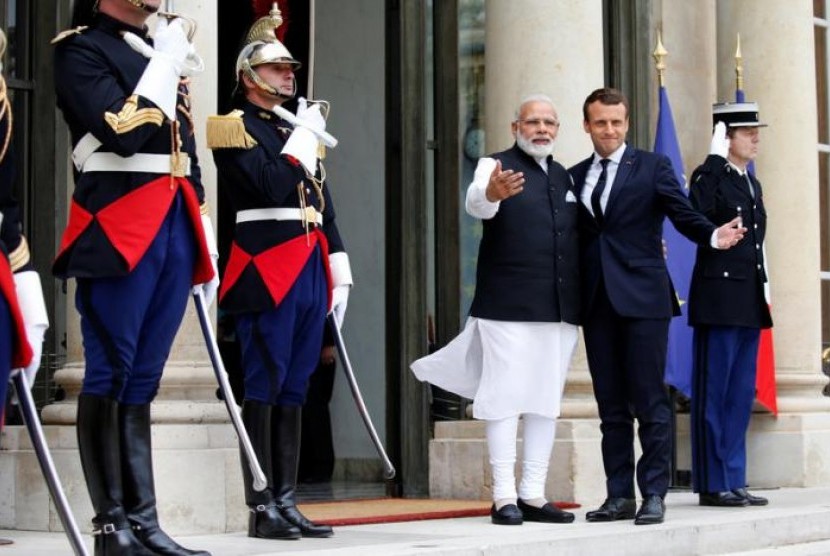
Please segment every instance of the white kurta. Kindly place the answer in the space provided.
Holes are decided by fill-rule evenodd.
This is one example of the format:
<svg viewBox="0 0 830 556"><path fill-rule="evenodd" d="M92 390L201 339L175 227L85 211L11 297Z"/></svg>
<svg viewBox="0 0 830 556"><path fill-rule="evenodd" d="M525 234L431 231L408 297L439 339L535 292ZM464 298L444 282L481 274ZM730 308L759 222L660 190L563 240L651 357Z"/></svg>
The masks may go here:
<svg viewBox="0 0 830 556"><path fill-rule="evenodd" d="M568 368L578 337L578 327L568 323L522 322L499 321L470 317L461 333L442 349L412 363L411 368L417 378L474 401L473 416L479 419L501 419L525 413L532 413L551 418L558 418Z"/></svg>

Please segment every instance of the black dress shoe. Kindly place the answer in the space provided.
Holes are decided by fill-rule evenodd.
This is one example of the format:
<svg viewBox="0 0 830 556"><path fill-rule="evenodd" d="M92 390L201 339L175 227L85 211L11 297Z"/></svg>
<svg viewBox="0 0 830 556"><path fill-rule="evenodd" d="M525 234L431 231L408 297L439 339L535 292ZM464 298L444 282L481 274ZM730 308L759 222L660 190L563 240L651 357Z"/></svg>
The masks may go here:
<svg viewBox="0 0 830 556"><path fill-rule="evenodd" d="M664 520L665 508L665 504L661 496L655 495L645 497L640 508L635 517L634 521L635 525L661 524Z"/></svg>
<svg viewBox="0 0 830 556"><path fill-rule="evenodd" d="M748 500L729 491L723 491L725 492L705 493L699 493L699 506L705 506L730 507L742 507L750 505Z"/></svg>
<svg viewBox="0 0 830 556"><path fill-rule="evenodd" d="M731 493L746 500L750 506L764 506L768 504L768 499L764 497L757 496L750 494L746 488L741 488L737 489L732 489Z"/></svg>
<svg viewBox="0 0 830 556"><path fill-rule="evenodd" d="M623 498L607 498L603 504L596 510L590 511L586 513L586 520L590 522L603 522L632 519L635 517L636 503L635 499Z"/></svg>
<svg viewBox="0 0 830 556"><path fill-rule="evenodd" d="M572 513L564 511L548 501L541 509L527 504L523 500L518 499L517 505L523 516L524 520L529 521L551 523L572 523L576 516Z"/></svg>
<svg viewBox="0 0 830 556"><path fill-rule="evenodd" d="M508 504L497 510L494 503L491 507L491 520L493 524L502 525L521 525L523 522L523 514L515 504Z"/></svg>

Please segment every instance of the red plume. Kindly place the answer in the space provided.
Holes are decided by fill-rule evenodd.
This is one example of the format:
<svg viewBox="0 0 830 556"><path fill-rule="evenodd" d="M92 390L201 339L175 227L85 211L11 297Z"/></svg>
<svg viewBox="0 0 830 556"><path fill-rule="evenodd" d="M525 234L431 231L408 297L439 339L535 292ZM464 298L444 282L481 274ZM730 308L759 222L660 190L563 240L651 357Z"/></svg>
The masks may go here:
<svg viewBox="0 0 830 556"><path fill-rule="evenodd" d="M283 23L277 30L277 36L280 41L284 41L285 37L290 21L289 0L276 0L283 19ZM258 19L267 15L270 11L274 0L251 0L254 13L254 20Z"/></svg>

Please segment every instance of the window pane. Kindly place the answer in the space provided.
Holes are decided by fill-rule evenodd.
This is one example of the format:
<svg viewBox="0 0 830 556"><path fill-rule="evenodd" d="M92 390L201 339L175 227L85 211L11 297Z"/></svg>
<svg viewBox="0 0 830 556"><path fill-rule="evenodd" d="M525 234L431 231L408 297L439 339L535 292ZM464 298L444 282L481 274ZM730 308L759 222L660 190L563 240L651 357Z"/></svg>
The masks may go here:
<svg viewBox="0 0 830 556"><path fill-rule="evenodd" d="M479 158L487 154L484 150L484 36L485 14L484 0L459 0L459 69L460 135L462 139L462 159L460 167L459 195L460 241L461 302L459 320L463 322L469 310L475 287L475 276L478 245L481 235L481 222L469 216L464 209L464 201L467 187L471 181Z"/></svg>
<svg viewBox="0 0 830 556"><path fill-rule="evenodd" d="M819 164L819 192L820 222L820 247L821 255L820 270L825 271L830 270L830 195L828 195L828 190L830 179L830 154L825 152L818 152Z"/></svg>
<svg viewBox="0 0 830 556"><path fill-rule="evenodd" d="M830 143L830 125L828 125L828 76L827 53L827 36L828 32L827 28L819 26L815 26L816 78L817 87L818 119L818 142L825 144Z"/></svg>
<svg viewBox="0 0 830 556"><path fill-rule="evenodd" d="M825 8L826 0L814 0L813 2L814 12L814 16L818 18L825 19L826 17L826 10Z"/></svg>

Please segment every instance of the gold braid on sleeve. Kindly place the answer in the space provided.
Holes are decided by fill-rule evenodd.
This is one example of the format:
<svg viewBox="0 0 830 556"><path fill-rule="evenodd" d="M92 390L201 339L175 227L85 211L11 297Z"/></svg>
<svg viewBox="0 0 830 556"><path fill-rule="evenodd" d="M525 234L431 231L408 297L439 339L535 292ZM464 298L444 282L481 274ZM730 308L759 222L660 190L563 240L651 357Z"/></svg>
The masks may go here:
<svg viewBox="0 0 830 556"><path fill-rule="evenodd" d="M118 134L123 134L131 131L142 125L149 124L153 124L160 127L164 121L164 114L159 108L144 108L138 109L138 95L132 95L126 99L125 103L120 112L116 114L109 112L105 113L104 118L108 125Z"/></svg>

